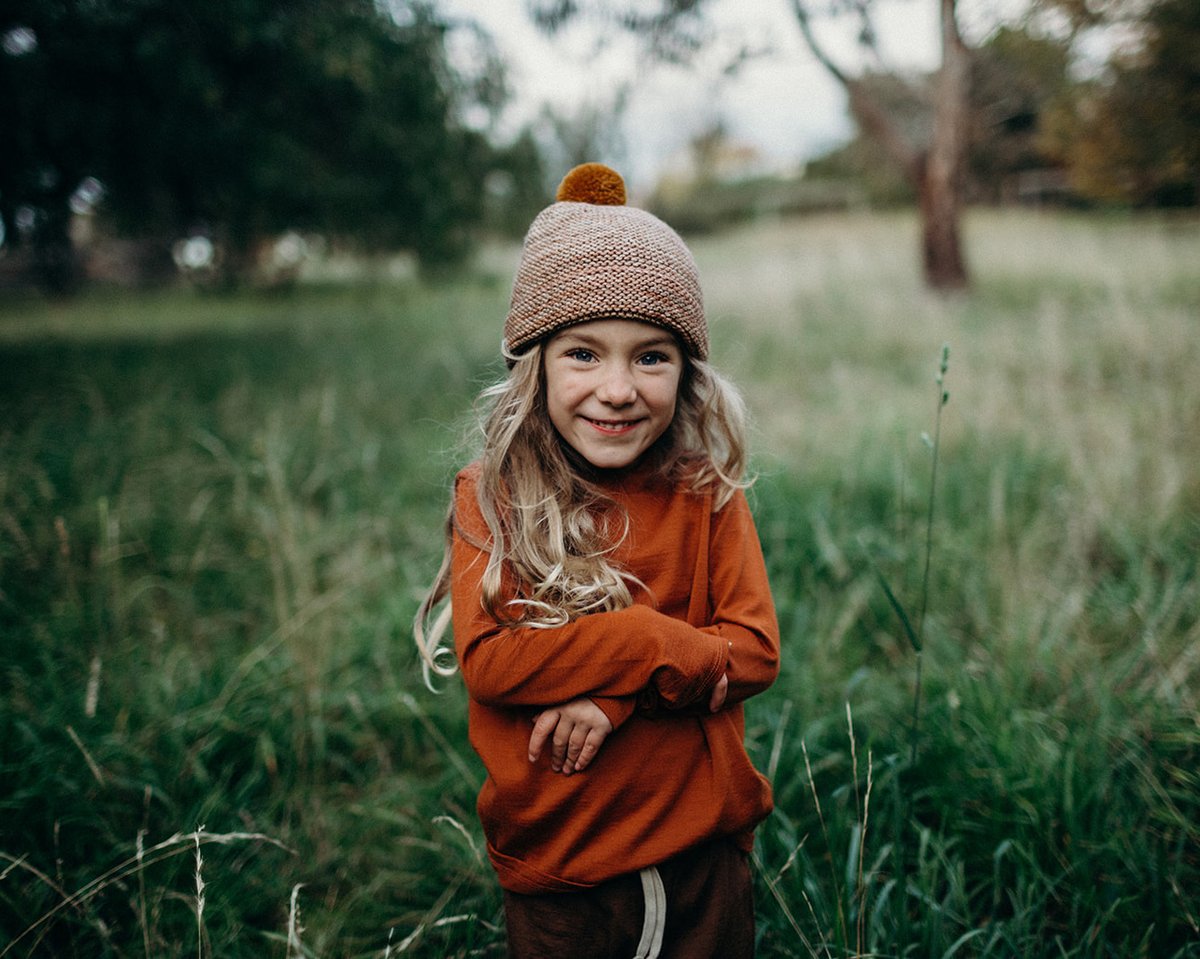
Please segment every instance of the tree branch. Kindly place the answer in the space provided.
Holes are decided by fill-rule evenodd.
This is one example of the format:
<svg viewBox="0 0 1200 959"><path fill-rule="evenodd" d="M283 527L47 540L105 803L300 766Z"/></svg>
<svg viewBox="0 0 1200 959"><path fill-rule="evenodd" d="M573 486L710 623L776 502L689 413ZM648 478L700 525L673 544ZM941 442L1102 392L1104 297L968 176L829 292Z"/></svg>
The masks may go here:
<svg viewBox="0 0 1200 959"><path fill-rule="evenodd" d="M803 37L812 54L831 75L847 89L851 84L851 80L832 60L818 42L812 29L809 13L802 0L793 0L792 6Z"/></svg>
<svg viewBox="0 0 1200 959"><path fill-rule="evenodd" d="M835 63L818 41L812 28L810 14L803 0L792 0L792 5L802 36L811 53L830 75L841 84L848 94L850 110L866 135L880 144L888 154L905 172L909 179L915 183L919 171L920 155L902 134L899 128L870 93L861 80L851 77Z"/></svg>

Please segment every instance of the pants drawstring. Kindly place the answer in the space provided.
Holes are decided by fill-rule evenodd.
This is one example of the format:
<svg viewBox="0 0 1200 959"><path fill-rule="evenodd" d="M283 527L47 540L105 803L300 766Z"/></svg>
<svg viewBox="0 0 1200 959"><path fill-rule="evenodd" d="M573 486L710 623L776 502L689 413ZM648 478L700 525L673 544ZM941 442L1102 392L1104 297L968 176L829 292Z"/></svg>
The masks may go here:
<svg viewBox="0 0 1200 959"><path fill-rule="evenodd" d="M662 949L666 918L666 899L665 890L660 874L656 868L650 867L639 871L645 903L645 913L642 933L634 959L657 959Z"/></svg>

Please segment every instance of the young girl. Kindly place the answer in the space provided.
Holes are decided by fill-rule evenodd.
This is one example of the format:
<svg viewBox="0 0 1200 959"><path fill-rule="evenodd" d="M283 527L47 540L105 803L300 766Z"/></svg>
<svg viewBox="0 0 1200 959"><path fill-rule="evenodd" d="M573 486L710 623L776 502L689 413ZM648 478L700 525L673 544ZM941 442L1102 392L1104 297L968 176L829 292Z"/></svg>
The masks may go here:
<svg viewBox="0 0 1200 959"><path fill-rule="evenodd" d="M610 168L588 163L568 173L553 204L536 217L526 238L503 336L508 378L490 391L482 456L456 477L443 566L419 613L415 633L427 677L461 670L469 695L469 736L488 773L477 803L491 861L503 888L510 955L519 959L752 956L754 923L748 855L753 829L772 809L770 787L745 754L742 701L770 686L778 673L779 635L759 542L744 494L744 436L740 398L706 363L708 337L695 261L678 235L650 213L624 205L624 183ZM456 665L440 641L452 617ZM430 624L434 608L448 594L451 605Z"/></svg>

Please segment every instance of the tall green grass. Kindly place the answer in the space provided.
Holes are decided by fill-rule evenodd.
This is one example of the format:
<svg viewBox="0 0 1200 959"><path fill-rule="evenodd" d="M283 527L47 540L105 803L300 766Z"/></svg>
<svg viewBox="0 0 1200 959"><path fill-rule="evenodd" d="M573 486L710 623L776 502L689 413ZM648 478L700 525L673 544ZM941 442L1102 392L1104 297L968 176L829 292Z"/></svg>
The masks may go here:
<svg viewBox="0 0 1200 959"><path fill-rule="evenodd" d="M1200 227L1190 222L983 214L968 224L978 288L969 298L933 299L916 285L913 223L905 217L829 218L767 224L698 243L719 364L745 388L755 417L758 482L752 494L785 638L784 674L749 708L748 745L775 784L777 811L760 829L756 856L761 956L1184 956L1200 954L1200 709L1197 704L1200 519ZM513 251L502 249L457 284L310 288L273 296L97 295L73 304L16 299L0 310L0 956L502 956L502 911L472 809L482 770L466 742L464 694L455 682L436 698L423 690L408 627L436 563L441 516L473 395L503 369L495 354ZM875 562L907 603L921 588L932 383L941 342L953 347L936 503L918 758L908 751L915 661L871 565Z"/></svg>

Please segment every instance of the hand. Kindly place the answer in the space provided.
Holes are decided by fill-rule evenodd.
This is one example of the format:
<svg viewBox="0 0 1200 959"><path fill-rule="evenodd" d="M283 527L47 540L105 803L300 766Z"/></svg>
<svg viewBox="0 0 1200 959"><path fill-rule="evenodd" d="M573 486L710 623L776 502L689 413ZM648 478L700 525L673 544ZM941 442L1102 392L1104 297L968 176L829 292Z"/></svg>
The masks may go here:
<svg viewBox="0 0 1200 959"><path fill-rule="evenodd" d="M549 738L550 744L550 765L554 772L561 772L565 775L583 771L595 757L604 741L613 730L612 724L602 710L590 698L582 697L561 705L545 709L534 718L534 726L529 743L529 761L537 762Z"/></svg>
<svg viewBox="0 0 1200 959"><path fill-rule="evenodd" d="M727 696L729 683L727 674L723 673L712 691L708 705L709 711L715 713L724 705Z"/></svg>

